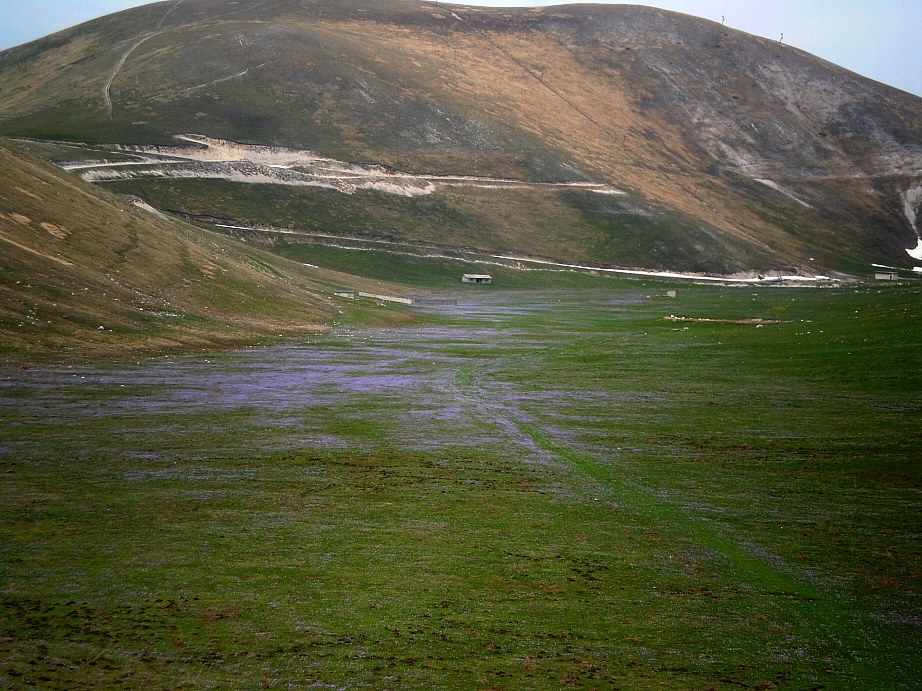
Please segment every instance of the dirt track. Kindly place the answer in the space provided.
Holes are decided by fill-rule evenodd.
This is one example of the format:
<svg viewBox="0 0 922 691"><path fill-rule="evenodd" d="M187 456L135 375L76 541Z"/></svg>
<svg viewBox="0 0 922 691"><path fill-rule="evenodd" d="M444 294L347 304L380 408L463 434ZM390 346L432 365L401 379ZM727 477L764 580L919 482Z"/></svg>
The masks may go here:
<svg viewBox="0 0 922 691"><path fill-rule="evenodd" d="M408 173L380 166L351 163L321 156L311 151L248 145L191 134L176 137L189 145L175 147L110 145L102 148L130 158L117 161L96 158L64 164L65 169L76 173L87 182L99 182L138 178L187 178L220 179L241 183L323 187L350 194L360 190L369 190L409 197L432 194L439 187L453 186L491 188L576 188L609 195L624 194L619 190L607 185L590 181L547 183L520 180L462 175L431 175ZM99 148L87 151L98 155Z"/></svg>

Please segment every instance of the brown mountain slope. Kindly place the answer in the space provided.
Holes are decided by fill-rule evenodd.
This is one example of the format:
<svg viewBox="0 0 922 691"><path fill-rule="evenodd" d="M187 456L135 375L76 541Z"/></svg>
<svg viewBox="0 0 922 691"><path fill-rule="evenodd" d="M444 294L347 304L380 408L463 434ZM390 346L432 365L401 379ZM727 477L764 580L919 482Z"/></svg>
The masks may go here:
<svg viewBox="0 0 922 691"><path fill-rule="evenodd" d="M586 181L610 185L624 194L603 195L569 190L487 192L436 185L430 199L397 203L380 191L339 199L334 192L286 189L287 216L272 211L262 188L232 195L179 182L119 183L116 187L146 196L155 205L252 221L373 233L492 250L526 252L562 260L665 268L726 271L818 266L851 269L872 261L911 262L905 251L918 240L904 201L922 181L922 100L857 76L795 49L687 16L641 7L572 6L498 10L396 0L367 3L349 0L190 1L155 4L119 13L0 55L0 134L109 143L173 143L172 136L191 132L232 141L313 150L325 156L417 174L497 177L536 182ZM141 166L131 176L150 180Z"/></svg>
<svg viewBox="0 0 922 691"><path fill-rule="evenodd" d="M334 286L357 286L354 279L308 268L156 214L92 187L16 147L0 142L0 297L0 352L30 354L93 350L158 350L250 342L263 337L311 333L333 320L338 309L329 294Z"/></svg>

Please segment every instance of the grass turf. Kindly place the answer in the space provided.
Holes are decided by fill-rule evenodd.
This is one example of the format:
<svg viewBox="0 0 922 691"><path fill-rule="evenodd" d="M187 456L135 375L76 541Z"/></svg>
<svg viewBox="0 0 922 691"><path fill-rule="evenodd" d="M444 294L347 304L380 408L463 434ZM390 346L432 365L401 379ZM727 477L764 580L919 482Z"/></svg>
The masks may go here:
<svg viewBox="0 0 922 691"><path fill-rule="evenodd" d="M257 351L145 361L135 366L76 363L37 371L7 368L2 379L2 624L0 677L5 687L85 688L93 686L196 687L556 688L561 686L624 688L913 688L918 664L918 515L919 299L918 288L818 290L687 288L674 300L630 288L580 293L488 291L445 308L435 323L391 330L350 328L300 344ZM667 316L781 319L771 324L666 321Z"/></svg>

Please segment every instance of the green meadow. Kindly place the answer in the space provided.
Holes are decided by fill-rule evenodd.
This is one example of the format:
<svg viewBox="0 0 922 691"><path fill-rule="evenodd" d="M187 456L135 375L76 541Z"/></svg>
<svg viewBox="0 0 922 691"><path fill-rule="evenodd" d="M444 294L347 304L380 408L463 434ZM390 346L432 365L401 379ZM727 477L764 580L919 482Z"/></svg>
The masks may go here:
<svg viewBox="0 0 922 691"><path fill-rule="evenodd" d="M417 323L390 329L351 322L349 302L333 332L254 349L126 359L2 363L0 376L0 686L11 689L152 688L336 688L913 689L920 684L920 412L922 408L922 289L918 285L823 288L691 286L598 278L591 289L504 290L500 284L455 289L456 303L420 308Z"/></svg>

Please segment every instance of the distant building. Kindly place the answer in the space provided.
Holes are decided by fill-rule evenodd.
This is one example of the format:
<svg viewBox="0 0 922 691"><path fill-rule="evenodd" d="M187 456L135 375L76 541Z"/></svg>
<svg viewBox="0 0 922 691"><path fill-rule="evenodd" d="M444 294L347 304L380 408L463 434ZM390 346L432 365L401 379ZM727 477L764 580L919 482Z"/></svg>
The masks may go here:
<svg viewBox="0 0 922 691"><path fill-rule="evenodd" d="M462 277L462 283L491 283L493 278L489 275L470 274L464 274Z"/></svg>
<svg viewBox="0 0 922 691"><path fill-rule="evenodd" d="M889 280L894 281L899 280L899 276L898 272L892 271L894 272L875 272L875 280Z"/></svg>

